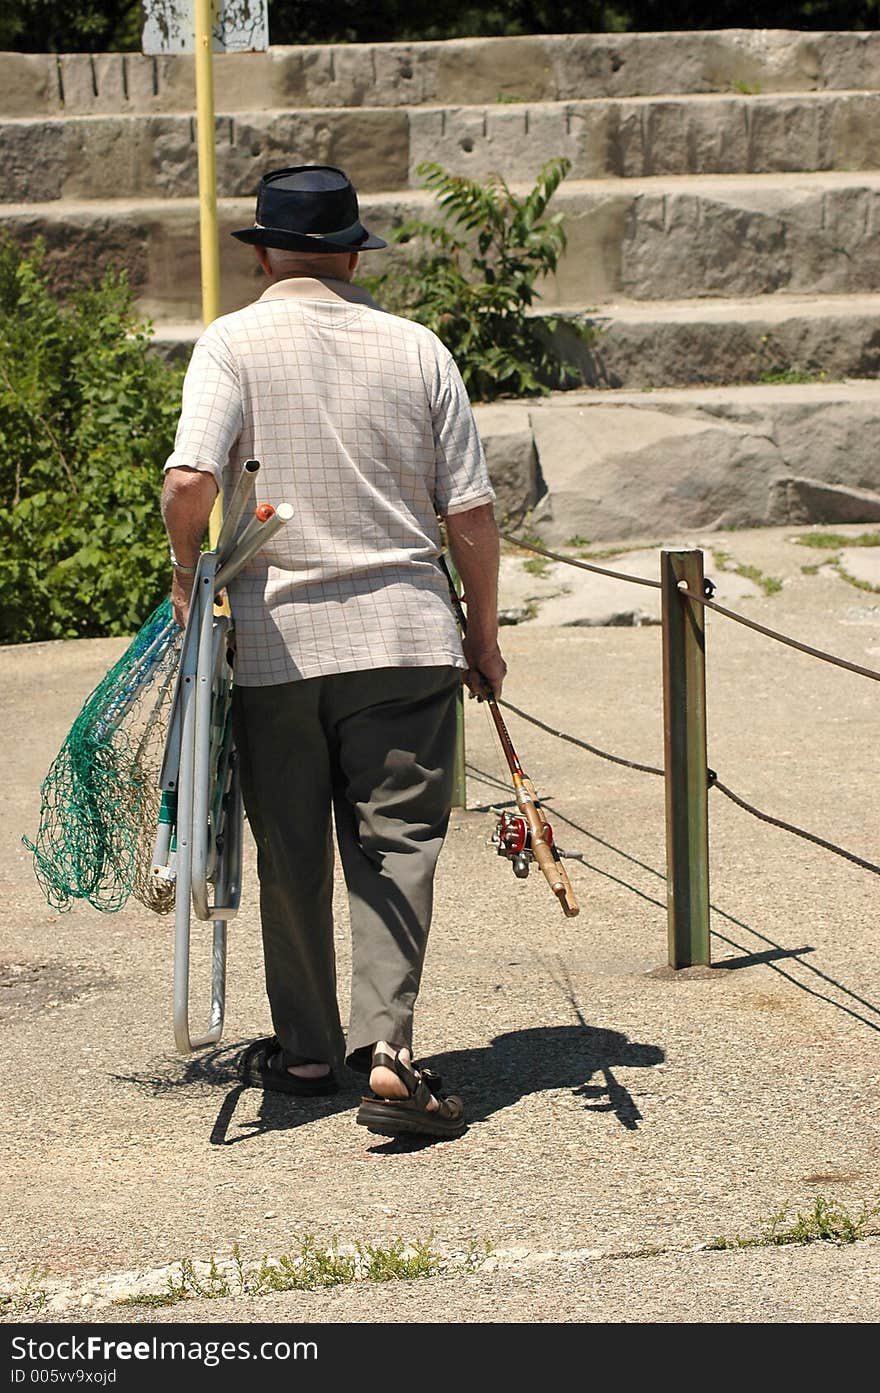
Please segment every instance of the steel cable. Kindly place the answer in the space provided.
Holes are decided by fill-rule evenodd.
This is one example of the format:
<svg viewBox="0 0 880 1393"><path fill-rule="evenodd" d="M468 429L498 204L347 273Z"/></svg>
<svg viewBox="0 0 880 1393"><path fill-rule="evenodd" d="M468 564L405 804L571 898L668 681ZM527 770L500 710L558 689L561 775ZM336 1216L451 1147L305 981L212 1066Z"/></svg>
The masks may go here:
<svg viewBox="0 0 880 1393"><path fill-rule="evenodd" d="M660 582L616 571L572 558L563 555L521 540L509 534L503 532L499 535L505 540L517 546L554 560L582 569L603 575L656 589L662 588Z"/></svg>
<svg viewBox="0 0 880 1393"><path fill-rule="evenodd" d="M709 770L709 787L715 787L738 806L764 822L807 840L875 874L880 874L879 866L817 835L764 812L747 802L719 780L714 770ZM618 765L662 777L666 775L664 769L629 760L600 749L588 742L558 730L507 701L502 699L498 703L529 723L556 738Z"/></svg>
<svg viewBox="0 0 880 1393"><path fill-rule="evenodd" d="M716 778L710 779L710 785L715 787L738 806L762 821L798 836L826 849L875 874L880 875L880 867L815 834L809 832L763 812L747 802Z"/></svg>
<svg viewBox="0 0 880 1393"><path fill-rule="evenodd" d="M867 668L806 644L747 618L708 597L696 594L681 583L678 588L680 594L756 631L802 652L873 680L880 681L880 672ZM617 579L661 590L661 583L647 578L633 576L562 555L502 532L500 536L505 540L517 546L556 561Z"/></svg>
<svg viewBox="0 0 880 1393"><path fill-rule="evenodd" d="M583 740L577 738L565 732L557 730L509 702L499 698L499 705L513 712L521 718L557 738L616 764L639 771L661 776L665 775L663 769L629 760L602 750Z"/></svg>
<svg viewBox="0 0 880 1393"><path fill-rule="evenodd" d="M750 619L722 605L707 595L699 595L690 590L684 582L679 582L678 591L682 596L713 610L732 620L808 655L880 682L880 673L802 642ZM875 874L880 874L879 866L821 837L762 811L740 797L718 779L714 771L710 770L709 787L715 787L739 807L764 822L807 840ZM521 718L552 736L620 766L664 777L666 770L617 756L551 726L503 699L499 704L512 711ZM517 546L556 561L624 581L661 589L661 583L577 560L517 538L507 533L500 533L503 539Z"/></svg>
<svg viewBox="0 0 880 1393"><path fill-rule="evenodd" d="M867 668L806 644L751 620L707 597L696 594L681 583L678 588L681 595L715 611L760 633L807 654L874 680L880 681L880 672Z"/></svg>

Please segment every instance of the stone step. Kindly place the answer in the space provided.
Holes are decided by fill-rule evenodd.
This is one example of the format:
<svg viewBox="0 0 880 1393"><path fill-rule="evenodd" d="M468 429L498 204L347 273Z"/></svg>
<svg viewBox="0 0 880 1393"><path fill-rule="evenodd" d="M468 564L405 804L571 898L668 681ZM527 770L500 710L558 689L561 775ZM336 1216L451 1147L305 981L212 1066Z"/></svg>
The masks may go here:
<svg viewBox="0 0 880 1393"><path fill-rule="evenodd" d="M265 171L292 162L315 160L346 167L362 193L419 188L418 166L427 159L480 181L500 169L509 183L532 182L545 161L564 155L571 163L570 179L843 170L852 172L880 168L880 92L817 92L770 96L726 95L613 99L457 107L281 110L223 113L215 119L218 190L222 197L251 196ZM0 121L4 174L0 201L195 196L198 183L195 117L182 114L19 118Z"/></svg>
<svg viewBox="0 0 880 1393"><path fill-rule="evenodd" d="M404 106L581 99L591 97L739 91L754 93L824 89L877 90L880 85L880 33L735 29L686 33L582 34L401 43L272 47L266 53L218 55L215 60L215 89L227 112L272 108ZM0 116L191 111L194 105L193 59L182 55L152 58L139 54L0 54Z"/></svg>
<svg viewBox="0 0 880 1393"><path fill-rule="evenodd" d="M0 147L3 151L4 171L0 201L164 198L195 197L198 191L197 131L194 115L176 114L0 119ZM407 190L410 180L411 113L399 107L352 110L263 111L219 114L215 121L215 150L218 194L222 197L253 197L264 172L288 164L315 162L339 165L349 171L359 192Z"/></svg>
<svg viewBox="0 0 880 1393"><path fill-rule="evenodd" d="M545 161L563 155L571 161L570 179L581 180L609 177L636 178L671 175L762 174L840 169L852 171L880 168L880 93L862 92L757 95L659 96L532 104L423 109L409 113L410 183L416 186L415 169L421 161L430 160L480 181L499 169L508 182L532 181Z"/></svg>
<svg viewBox="0 0 880 1393"><path fill-rule="evenodd" d="M880 294L817 297L781 294L735 299L605 304L598 313L562 314L593 326L597 336L586 344L562 323L553 338L561 355L578 368L583 383L590 387L629 390L717 385L867 378L880 374Z"/></svg>
<svg viewBox="0 0 880 1393"><path fill-rule="evenodd" d="M499 513L513 525L526 521L547 545L562 545L576 536L600 543L695 528L712 530L814 523L880 523L880 475L876 447L880 423L880 381L857 380L653 391L572 391L535 399L476 404L475 413L498 498ZM196 324L160 325L155 340L164 351L185 353L201 328ZM778 323L783 306L747 306L766 325ZM638 308L616 307L623 322L639 323ZM668 323L692 312L689 306L668 307ZM702 323L712 324L712 313L705 313ZM875 352L880 337L875 321Z"/></svg>
<svg viewBox="0 0 880 1393"><path fill-rule="evenodd" d="M564 214L569 246L555 276L544 285L545 301L576 309L620 298L636 300L750 296L777 293L808 295L873 293L880 282L880 172L814 174L580 181L564 181L550 208ZM145 312L161 318L196 319L200 313L197 199L106 200L0 205L0 226L25 243L43 236L59 283L108 263L127 268ZM252 221L253 199L220 201L222 305L228 311L253 299L259 280L251 253L225 234ZM425 192L369 195L362 200L363 219L378 232L387 232L410 216L430 214L434 202ZM395 252L372 253L364 268L379 272Z"/></svg>
<svg viewBox="0 0 880 1393"><path fill-rule="evenodd" d="M818 297L773 295L742 300L618 303L601 306L601 311L578 312L549 306L545 310L595 327L596 338L587 345L562 324L554 337L561 353L579 369L584 386L628 390L773 382L779 385L792 382L880 376L880 294ZM185 360L202 329L202 321L157 321L152 343L168 359Z"/></svg>
<svg viewBox="0 0 880 1393"><path fill-rule="evenodd" d="M880 522L880 478L876 446L880 424L880 382L852 381L844 383L661 391L647 393L569 392L529 402L521 400L477 406L476 415L502 512L515 521L528 517L530 529L553 545L577 536L593 542L682 533L690 529L727 529L810 523Z"/></svg>

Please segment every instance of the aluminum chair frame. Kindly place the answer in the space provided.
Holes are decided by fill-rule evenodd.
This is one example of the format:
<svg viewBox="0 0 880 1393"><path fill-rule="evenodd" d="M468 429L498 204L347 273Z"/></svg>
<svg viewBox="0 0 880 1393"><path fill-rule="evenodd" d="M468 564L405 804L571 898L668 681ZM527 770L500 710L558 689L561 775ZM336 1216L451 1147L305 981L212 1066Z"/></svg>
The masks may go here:
<svg viewBox="0 0 880 1393"><path fill-rule="evenodd" d="M183 639L160 781L163 796L153 862L153 874L175 882L173 1024L175 1044L183 1055L219 1042L225 1018L227 938L228 923L236 914L240 905L243 843L243 810L237 757L231 732L232 667L229 656L233 630L229 615L215 612L215 598L251 557L291 518L294 509L283 503L266 519L256 516L235 536L253 492L259 461L248 460L227 507L215 550L201 553L195 575L189 615ZM213 923L210 1004L206 1028L194 1034L189 1017L191 917Z"/></svg>

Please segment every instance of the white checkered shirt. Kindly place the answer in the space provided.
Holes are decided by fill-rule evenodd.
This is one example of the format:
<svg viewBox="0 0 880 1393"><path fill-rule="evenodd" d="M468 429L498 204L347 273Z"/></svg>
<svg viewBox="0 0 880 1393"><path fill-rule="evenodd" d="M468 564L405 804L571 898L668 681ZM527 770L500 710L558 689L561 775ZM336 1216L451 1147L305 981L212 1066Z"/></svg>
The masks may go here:
<svg viewBox="0 0 880 1393"><path fill-rule="evenodd" d="M255 304L214 321L198 341L187 372L175 447L165 466L210 471L228 498L246 459L259 459L255 502L291 503L295 515L246 566L229 587L236 638L236 682L251 686L270 685L337 672L393 666L465 665L445 579L437 564L441 546L438 518L491 502L494 496L471 407L454 361L435 335L420 324L380 312L362 289L337 281L298 278L274 283Z"/></svg>

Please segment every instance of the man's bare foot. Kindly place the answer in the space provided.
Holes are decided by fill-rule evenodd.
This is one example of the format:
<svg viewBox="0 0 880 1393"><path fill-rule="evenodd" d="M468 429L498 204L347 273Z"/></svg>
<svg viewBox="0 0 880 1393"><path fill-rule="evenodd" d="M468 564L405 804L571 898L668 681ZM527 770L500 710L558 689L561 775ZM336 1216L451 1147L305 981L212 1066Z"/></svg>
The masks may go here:
<svg viewBox="0 0 880 1393"><path fill-rule="evenodd" d="M406 1085L392 1069L382 1065L374 1065L370 1074L370 1089L379 1097L389 1099L406 1099L409 1095ZM373 1047L373 1058L382 1053L397 1057L407 1066L412 1067L411 1052L407 1047L396 1048L383 1041L379 1041ZM427 1112L436 1111L439 1107L438 1101L433 1096L427 1107Z"/></svg>

